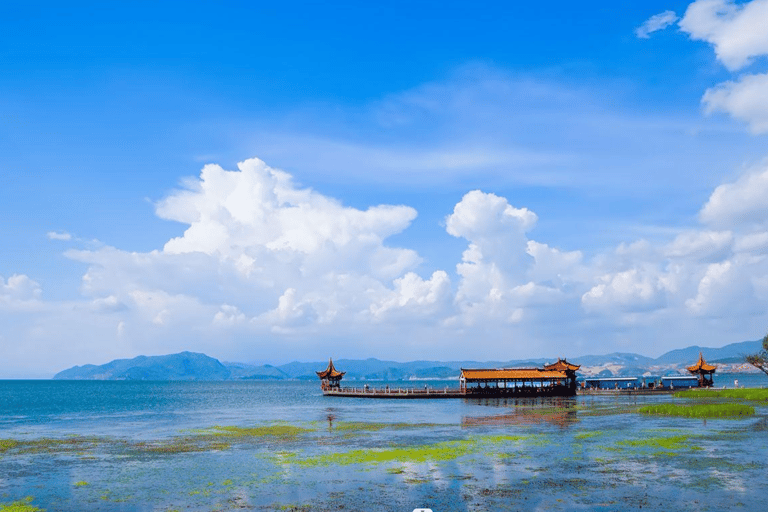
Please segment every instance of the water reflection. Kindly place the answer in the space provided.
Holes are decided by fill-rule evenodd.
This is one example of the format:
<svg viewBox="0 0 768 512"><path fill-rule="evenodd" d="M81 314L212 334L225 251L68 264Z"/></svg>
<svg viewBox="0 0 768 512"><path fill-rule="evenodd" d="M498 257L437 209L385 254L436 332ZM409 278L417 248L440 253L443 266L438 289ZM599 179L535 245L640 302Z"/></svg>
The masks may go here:
<svg viewBox="0 0 768 512"><path fill-rule="evenodd" d="M510 398L484 399L476 401L479 406L509 409L513 411L500 414L464 415L461 422L462 427L483 426L528 425L545 423L565 428L579 421L577 414L576 399L572 397L541 397L537 398Z"/></svg>

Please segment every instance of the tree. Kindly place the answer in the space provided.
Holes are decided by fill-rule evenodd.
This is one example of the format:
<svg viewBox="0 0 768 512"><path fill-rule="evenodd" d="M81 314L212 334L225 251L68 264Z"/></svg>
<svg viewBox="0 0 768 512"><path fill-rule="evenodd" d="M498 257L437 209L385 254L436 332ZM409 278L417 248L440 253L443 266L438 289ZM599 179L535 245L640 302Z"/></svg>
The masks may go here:
<svg viewBox="0 0 768 512"><path fill-rule="evenodd" d="M768 334L762 339L762 349L759 353L752 354L745 356L746 362L757 368L762 371L768 375Z"/></svg>

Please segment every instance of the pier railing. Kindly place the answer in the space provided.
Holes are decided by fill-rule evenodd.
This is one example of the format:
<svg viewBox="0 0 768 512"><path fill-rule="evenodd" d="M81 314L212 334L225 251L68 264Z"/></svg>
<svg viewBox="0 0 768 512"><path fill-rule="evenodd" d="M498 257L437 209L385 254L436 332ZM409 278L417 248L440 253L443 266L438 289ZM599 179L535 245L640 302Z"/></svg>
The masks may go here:
<svg viewBox="0 0 768 512"><path fill-rule="evenodd" d="M451 394L461 394L460 388L451 388L447 387L441 388L432 388L428 387L422 388L410 388L394 387L376 388L366 386L362 387L352 387L332 388L325 391L329 394L335 393L344 394L377 395L428 395Z"/></svg>

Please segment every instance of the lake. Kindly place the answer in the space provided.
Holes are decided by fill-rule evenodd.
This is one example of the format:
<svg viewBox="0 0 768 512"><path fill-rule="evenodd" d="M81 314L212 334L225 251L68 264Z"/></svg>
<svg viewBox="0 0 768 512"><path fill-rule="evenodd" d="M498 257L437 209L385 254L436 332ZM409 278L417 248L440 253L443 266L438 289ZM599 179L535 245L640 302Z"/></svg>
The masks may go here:
<svg viewBox="0 0 768 512"><path fill-rule="evenodd" d="M383 400L322 397L318 382L186 382L0 381L0 507L14 503L29 510L94 511L324 510L409 511L421 507L439 511L518 510L762 510L768 490L768 404L756 403L756 415L738 419L695 419L639 415L641 405L685 401L671 396L585 397L526 400L502 399L466 400ZM715 375L715 385L767 385L768 378L760 375ZM456 384L430 381L432 387Z"/></svg>

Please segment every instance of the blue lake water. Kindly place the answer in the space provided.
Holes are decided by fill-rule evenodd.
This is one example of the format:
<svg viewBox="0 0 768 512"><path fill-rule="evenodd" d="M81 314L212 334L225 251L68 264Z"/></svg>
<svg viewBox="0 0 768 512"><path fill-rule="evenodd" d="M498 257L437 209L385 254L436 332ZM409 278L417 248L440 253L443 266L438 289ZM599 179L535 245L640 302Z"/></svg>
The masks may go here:
<svg viewBox="0 0 768 512"><path fill-rule="evenodd" d="M740 419L710 420L645 416L635 412L643 404L682 400L667 395L646 397L583 397L542 400L383 400L322 397L317 382L200 382L0 381L0 505L27 499L30 506L48 510L120 510L131 511L214 510L407 510L424 507L440 510L719 510L728 509L761 510L768 488L768 406L758 403L755 415ZM768 386L763 375L717 375L716 385ZM430 381L427 385L437 388L456 383Z"/></svg>

